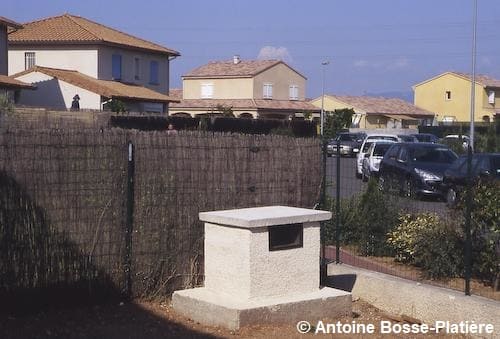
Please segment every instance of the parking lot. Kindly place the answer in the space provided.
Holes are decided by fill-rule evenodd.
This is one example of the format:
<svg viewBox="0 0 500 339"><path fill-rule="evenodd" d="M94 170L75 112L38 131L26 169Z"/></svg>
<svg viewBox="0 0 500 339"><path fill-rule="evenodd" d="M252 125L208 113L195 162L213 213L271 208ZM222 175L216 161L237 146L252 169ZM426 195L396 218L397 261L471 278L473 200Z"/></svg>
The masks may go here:
<svg viewBox="0 0 500 339"><path fill-rule="evenodd" d="M356 178L355 167L356 169L356 158L348 157L340 157L340 195L341 199L349 198L363 193L367 189L367 184L360 179ZM401 208L411 212L435 212L442 216L448 215L449 210L444 201L434 198L426 198L412 199L401 197L396 200L401 207ZM335 198L336 194L337 157L327 157L327 179L327 193L330 197Z"/></svg>

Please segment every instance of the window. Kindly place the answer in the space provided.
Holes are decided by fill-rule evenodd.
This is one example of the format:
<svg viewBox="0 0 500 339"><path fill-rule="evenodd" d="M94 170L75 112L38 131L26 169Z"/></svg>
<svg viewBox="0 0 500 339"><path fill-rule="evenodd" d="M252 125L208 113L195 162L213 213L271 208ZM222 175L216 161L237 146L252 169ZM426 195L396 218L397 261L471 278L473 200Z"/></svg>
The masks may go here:
<svg viewBox="0 0 500 339"><path fill-rule="evenodd" d="M272 99L273 95L273 85L269 83L265 83L263 86L263 98L266 99Z"/></svg>
<svg viewBox="0 0 500 339"><path fill-rule="evenodd" d="M113 54L112 57L112 79L115 80L121 80L122 78L122 59L121 55L117 54Z"/></svg>
<svg viewBox="0 0 500 339"><path fill-rule="evenodd" d="M495 91L489 91L488 94L488 103L491 104L495 104Z"/></svg>
<svg viewBox="0 0 500 339"><path fill-rule="evenodd" d="M289 88L289 99L292 100L297 100L299 99L298 86L296 85L290 85Z"/></svg>
<svg viewBox="0 0 500 339"><path fill-rule="evenodd" d="M158 61L151 61L150 64L150 79L149 83L151 84L158 85L159 83L159 66Z"/></svg>
<svg viewBox="0 0 500 339"><path fill-rule="evenodd" d="M136 80L140 79L140 60L137 56L134 60L134 77Z"/></svg>
<svg viewBox="0 0 500 339"><path fill-rule="evenodd" d="M25 69L29 69L35 66L36 64L35 56L35 52L25 52Z"/></svg>
<svg viewBox="0 0 500 339"><path fill-rule="evenodd" d="M213 87L213 83L205 83L201 84L201 98L205 99L209 99L213 98L213 93L214 89Z"/></svg>
<svg viewBox="0 0 500 339"><path fill-rule="evenodd" d="M446 91L445 94L445 100L451 100L451 91Z"/></svg>

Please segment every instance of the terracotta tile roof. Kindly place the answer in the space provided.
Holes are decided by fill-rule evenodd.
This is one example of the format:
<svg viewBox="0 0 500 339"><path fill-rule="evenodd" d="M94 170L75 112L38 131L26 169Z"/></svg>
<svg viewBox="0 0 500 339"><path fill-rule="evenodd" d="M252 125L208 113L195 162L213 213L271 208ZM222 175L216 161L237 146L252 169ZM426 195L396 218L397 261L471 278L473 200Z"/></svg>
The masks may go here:
<svg viewBox="0 0 500 339"><path fill-rule="evenodd" d="M169 96L176 99L181 100L183 96L183 90L181 89L170 89L169 92Z"/></svg>
<svg viewBox="0 0 500 339"><path fill-rule="evenodd" d="M115 98L138 101L163 102L167 102L176 101L176 100L168 96L142 86L132 84L128 84L115 81L96 79L73 70L67 70L50 68L46 67L36 66L28 70L12 75L12 77L17 77L34 72L40 72L69 83L75 86L79 87L108 98Z"/></svg>
<svg viewBox="0 0 500 339"><path fill-rule="evenodd" d="M2 16L0 16L0 26L2 25L6 26L10 28L18 29L23 27L23 25L14 21L9 19Z"/></svg>
<svg viewBox="0 0 500 339"><path fill-rule="evenodd" d="M358 109L367 112L367 114L387 114L396 115L400 114L404 115L425 116L434 115L434 113L420 108L401 99L363 96L348 96L328 95L331 97L346 104L350 108Z"/></svg>
<svg viewBox="0 0 500 339"><path fill-rule="evenodd" d="M222 78L235 77L252 77L272 67L281 63L288 67L290 67L280 60L242 60L236 64L231 60L229 61L212 61L191 71L183 76L183 78L217 78L224 77ZM302 76L301 74L291 68L295 72Z"/></svg>
<svg viewBox="0 0 500 339"><path fill-rule="evenodd" d="M236 110L242 110L247 109L252 110L256 110L260 109L265 110L301 111L318 111L318 108L308 102L302 101L274 100L256 99L186 99L176 103L172 103L169 107L173 109L179 109L208 110L215 109L219 104L227 107L231 107Z"/></svg>
<svg viewBox="0 0 500 339"><path fill-rule="evenodd" d="M493 87L500 88L500 80L492 78L492 77L485 75L481 75L475 74L475 79L476 83L477 83L484 86L485 87ZM471 78L471 74L466 73L454 72L450 72L452 73L467 79L468 80L472 79Z"/></svg>
<svg viewBox="0 0 500 339"><path fill-rule="evenodd" d="M5 75L0 75L0 88L24 89L35 89L35 87L30 84L26 83Z"/></svg>
<svg viewBox="0 0 500 339"><path fill-rule="evenodd" d="M85 18L68 14L52 17L24 24L23 28L9 33L9 44L52 44L99 43L117 45L171 55L180 55L179 52L139 38L130 35L89 20Z"/></svg>

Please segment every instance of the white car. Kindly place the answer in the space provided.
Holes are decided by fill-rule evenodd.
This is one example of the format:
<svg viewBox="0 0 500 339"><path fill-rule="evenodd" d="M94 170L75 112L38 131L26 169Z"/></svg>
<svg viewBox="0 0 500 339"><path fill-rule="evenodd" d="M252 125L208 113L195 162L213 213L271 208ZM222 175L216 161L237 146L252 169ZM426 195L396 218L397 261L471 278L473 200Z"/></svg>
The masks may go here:
<svg viewBox="0 0 500 339"><path fill-rule="evenodd" d="M369 147L373 141L378 140L387 140L397 142L401 141L396 135L386 134L369 134L364 140L357 155L356 164L356 177L361 179L362 175L362 165L364 157Z"/></svg>
<svg viewBox="0 0 500 339"><path fill-rule="evenodd" d="M379 166L380 168L380 163L384 155L389 148L395 141L389 140L378 140L371 143L364 157L362 164L362 180L366 182L372 177L378 176Z"/></svg>

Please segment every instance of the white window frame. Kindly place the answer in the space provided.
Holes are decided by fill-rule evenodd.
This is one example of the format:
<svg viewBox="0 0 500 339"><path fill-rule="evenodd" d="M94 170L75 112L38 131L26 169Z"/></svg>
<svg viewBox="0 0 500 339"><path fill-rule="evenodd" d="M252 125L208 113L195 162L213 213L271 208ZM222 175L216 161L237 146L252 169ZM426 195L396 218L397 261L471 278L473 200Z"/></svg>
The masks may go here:
<svg viewBox="0 0 500 339"><path fill-rule="evenodd" d="M273 97L273 84L271 83L264 83L263 86L263 98L266 99L272 99Z"/></svg>
<svg viewBox="0 0 500 339"><path fill-rule="evenodd" d="M290 85L289 88L289 100L299 100L299 90L298 85Z"/></svg>
<svg viewBox="0 0 500 339"><path fill-rule="evenodd" d="M35 66L36 64L36 56L35 52L25 52L25 70L29 69Z"/></svg>
<svg viewBox="0 0 500 339"><path fill-rule="evenodd" d="M212 99L214 95L214 84L212 83L202 83L201 86L201 98L204 99Z"/></svg>
<svg viewBox="0 0 500 339"><path fill-rule="evenodd" d="M495 104L495 91L491 90L488 93L488 103L491 104Z"/></svg>

